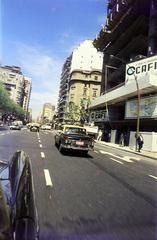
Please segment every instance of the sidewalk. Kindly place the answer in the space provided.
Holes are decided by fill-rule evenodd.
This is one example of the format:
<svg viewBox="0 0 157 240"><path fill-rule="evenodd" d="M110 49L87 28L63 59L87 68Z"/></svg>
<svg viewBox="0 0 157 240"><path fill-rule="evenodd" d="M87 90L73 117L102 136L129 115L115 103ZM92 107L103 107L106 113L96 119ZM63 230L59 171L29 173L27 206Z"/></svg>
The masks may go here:
<svg viewBox="0 0 157 240"><path fill-rule="evenodd" d="M119 144L117 144L109 142L99 141L95 140L95 142L100 144L105 145L110 147L119 149L124 151L131 152L135 154L139 155L153 159L157 160L157 152L153 152L149 151L141 150L141 152L138 152L134 150L136 149L131 149L131 148L127 146L123 147L119 146Z"/></svg>

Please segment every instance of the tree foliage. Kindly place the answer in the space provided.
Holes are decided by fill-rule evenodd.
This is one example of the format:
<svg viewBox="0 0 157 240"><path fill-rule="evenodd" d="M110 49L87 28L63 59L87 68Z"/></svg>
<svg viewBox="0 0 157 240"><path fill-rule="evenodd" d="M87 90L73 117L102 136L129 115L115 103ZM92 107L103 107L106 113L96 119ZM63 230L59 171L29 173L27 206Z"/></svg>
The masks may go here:
<svg viewBox="0 0 157 240"><path fill-rule="evenodd" d="M22 119L24 119L25 115L25 111L22 109L23 108L14 102L14 101L10 99L9 95L5 89L4 88L2 83L0 83L0 111L4 114L13 114L19 118Z"/></svg>

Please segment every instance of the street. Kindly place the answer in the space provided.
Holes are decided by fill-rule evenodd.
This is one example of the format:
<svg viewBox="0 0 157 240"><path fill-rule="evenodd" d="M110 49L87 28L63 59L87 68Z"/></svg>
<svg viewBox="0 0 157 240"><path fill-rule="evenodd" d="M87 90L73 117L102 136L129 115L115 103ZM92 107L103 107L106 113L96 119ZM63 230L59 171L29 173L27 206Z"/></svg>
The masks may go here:
<svg viewBox="0 0 157 240"><path fill-rule="evenodd" d="M4 129L0 131L0 159L8 161L16 150L22 149L29 155L32 164L35 189L35 197L38 213L40 229L40 239L46 240L49 239L81 239L130 240L153 240L157 239L157 162L138 155L109 147L96 143L94 151L89 153L86 158L80 154L61 154L54 144L54 133L50 131L31 132L26 129L20 131Z"/></svg>

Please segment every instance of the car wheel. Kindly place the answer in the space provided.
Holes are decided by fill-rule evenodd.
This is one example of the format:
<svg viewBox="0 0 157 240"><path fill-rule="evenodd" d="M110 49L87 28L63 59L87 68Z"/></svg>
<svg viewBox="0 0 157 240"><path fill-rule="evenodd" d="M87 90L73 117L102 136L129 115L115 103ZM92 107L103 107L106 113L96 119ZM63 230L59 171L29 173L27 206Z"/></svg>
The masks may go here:
<svg viewBox="0 0 157 240"><path fill-rule="evenodd" d="M88 155L88 150L84 150L86 151L83 151L83 155L86 156Z"/></svg>

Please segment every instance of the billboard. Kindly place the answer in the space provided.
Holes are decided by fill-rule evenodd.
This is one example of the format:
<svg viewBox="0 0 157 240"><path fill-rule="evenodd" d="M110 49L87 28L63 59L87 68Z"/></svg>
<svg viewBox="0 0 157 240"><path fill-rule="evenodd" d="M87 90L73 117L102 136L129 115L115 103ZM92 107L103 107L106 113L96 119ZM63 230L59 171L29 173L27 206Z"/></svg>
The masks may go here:
<svg viewBox="0 0 157 240"><path fill-rule="evenodd" d="M131 81L135 81L135 76L137 79L137 80L141 78L143 79L147 79L152 75L156 75L157 78L157 55L155 55L155 56L147 58L134 62L130 62L130 63L126 65L125 82L125 84L127 84L131 82Z"/></svg>
<svg viewBox="0 0 157 240"><path fill-rule="evenodd" d="M154 97L141 98L140 101L140 118L153 118L157 117L157 96L152 96ZM136 119L137 117L137 100L131 100L126 102L125 111L125 119Z"/></svg>

